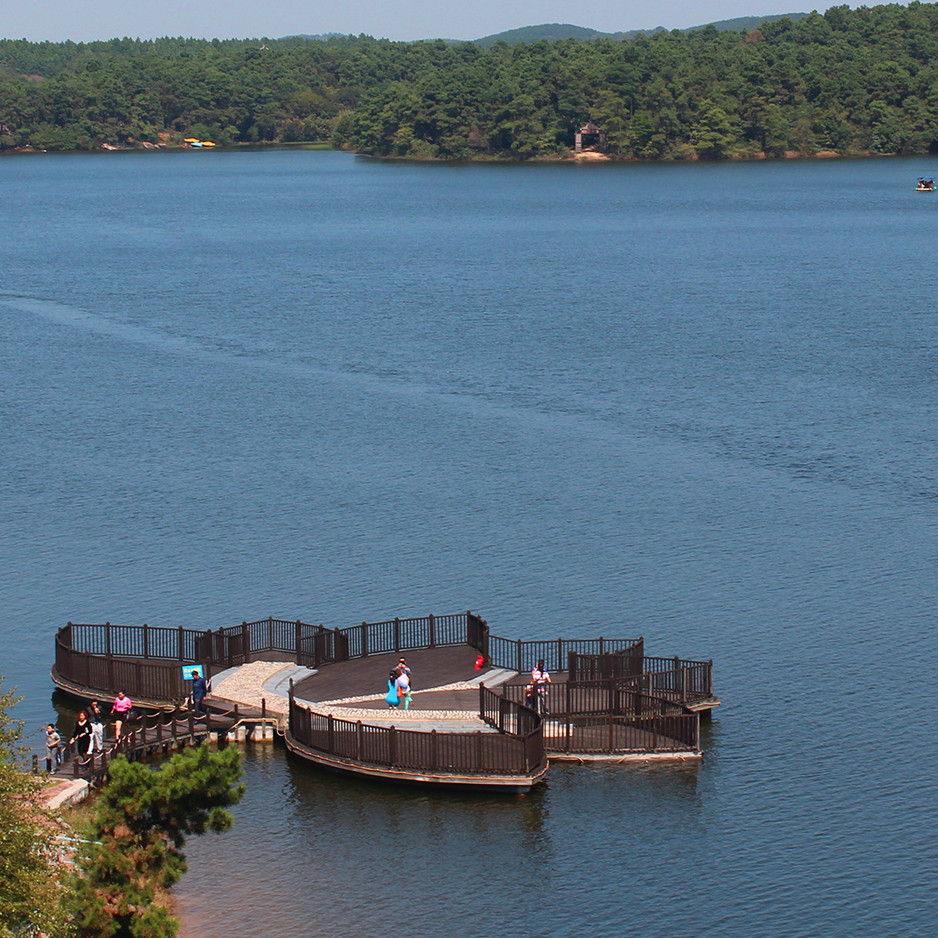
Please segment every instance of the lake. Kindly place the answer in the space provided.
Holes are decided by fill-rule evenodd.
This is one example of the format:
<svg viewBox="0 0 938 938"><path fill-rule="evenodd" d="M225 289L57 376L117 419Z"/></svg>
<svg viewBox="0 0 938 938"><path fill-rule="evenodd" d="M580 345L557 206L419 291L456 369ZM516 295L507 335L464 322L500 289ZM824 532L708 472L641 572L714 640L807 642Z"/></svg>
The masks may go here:
<svg viewBox="0 0 938 938"><path fill-rule="evenodd" d="M721 706L705 729L700 767L554 766L545 785L527 797L469 796L377 787L320 774L277 749L247 751L247 792L230 833L189 842L190 871L175 890L187 937L376 936L401 929L427 938L525 933L645 938L681 934L754 938L934 934L937 844L935 677L938 378L936 197L914 191L935 162L923 159L672 165L428 165L383 163L327 151L18 156L0 159L3 200L0 373L2 383L0 673L26 697L18 709L32 741L54 712L50 676L55 630L69 621L216 628L270 615L340 626L396 616L476 611L505 638L644 637L648 654L713 659Z"/></svg>

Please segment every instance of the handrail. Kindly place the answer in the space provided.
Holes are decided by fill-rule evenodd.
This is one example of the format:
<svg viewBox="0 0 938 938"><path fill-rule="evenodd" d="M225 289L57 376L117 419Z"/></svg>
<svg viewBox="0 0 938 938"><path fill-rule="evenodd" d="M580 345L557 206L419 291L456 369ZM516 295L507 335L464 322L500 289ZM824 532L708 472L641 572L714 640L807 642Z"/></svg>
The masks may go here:
<svg viewBox="0 0 938 938"><path fill-rule="evenodd" d="M433 730L429 732L401 729L395 726L380 726L341 719L296 702L291 685L289 696L289 732L295 741L308 749L345 761L424 775L469 776L532 776L545 769L546 759L539 718L531 712L532 726L526 733L506 729L498 733L450 733Z"/></svg>
<svg viewBox="0 0 938 938"><path fill-rule="evenodd" d="M318 668L326 664L373 655L466 644L478 650L493 667L529 672L542 658L548 670L564 671L571 660L591 655L618 653L641 654L643 639L521 641L491 636L486 621L470 611L456 615L414 617L333 629L298 621L269 618L211 631L177 628L69 623L56 636L56 669L62 676L105 693L115 693L120 689L152 699L180 700L187 692L182 676L173 677L170 670L180 664L202 665L209 672L248 663L253 657L269 653L291 654L297 664ZM137 663L133 673L111 666L105 675L80 657L83 653L112 661L134 659ZM160 669L145 677L147 667L161 663ZM106 683L90 683L91 676Z"/></svg>
<svg viewBox="0 0 938 938"><path fill-rule="evenodd" d="M319 655L315 665L379 654L465 644L478 649L493 666L527 672L543 659L548 670L566 671L572 654L581 658L614 653L641 653L643 639L567 639L524 641L491 636L486 621L470 611L452 615L403 618L332 629L299 621L269 618L213 630L132 626L69 623L58 632L57 639L68 643L72 650L107 656L174 660L185 663L242 664L253 655L274 652L294 654L298 659Z"/></svg>

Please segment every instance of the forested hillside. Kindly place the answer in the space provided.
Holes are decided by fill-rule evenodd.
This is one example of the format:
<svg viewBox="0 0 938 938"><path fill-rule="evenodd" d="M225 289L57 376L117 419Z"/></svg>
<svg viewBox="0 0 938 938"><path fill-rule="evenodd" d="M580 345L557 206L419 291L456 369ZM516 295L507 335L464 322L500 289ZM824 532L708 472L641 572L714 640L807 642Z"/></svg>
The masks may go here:
<svg viewBox="0 0 938 938"><path fill-rule="evenodd" d="M210 139L219 144L321 142L383 156L437 159L532 159L569 154L576 129L590 118L606 132L610 157L625 159L717 159L821 152L901 154L938 153L938 4L913 2L853 10L842 5L797 21L782 18L748 31L664 31L623 41L570 39L514 45L431 42L398 43L361 36L312 39L213 41L177 39L122 40L85 44L0 40L0 147L87 150L107 145L179 144L186 135Z"/></svg>

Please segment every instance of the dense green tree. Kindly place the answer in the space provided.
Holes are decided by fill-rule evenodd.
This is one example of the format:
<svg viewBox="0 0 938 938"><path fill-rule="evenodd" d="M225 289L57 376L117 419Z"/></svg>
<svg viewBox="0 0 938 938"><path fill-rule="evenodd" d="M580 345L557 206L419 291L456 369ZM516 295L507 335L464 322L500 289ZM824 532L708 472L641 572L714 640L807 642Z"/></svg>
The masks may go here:
<svg viewBox="0 0 938 938"><path fill-rule="evenodd" d="M159 768L119 759L112 763L108 782L99 795L89 833L89 843L79 855L71 905L77 934L85 938L172 938L178 924L169 911L164 892L187 870L183 848L187 837L208 831L222 832L230 828L233 820L228 808L240 800L244 788L237 783L241 773L240 754L235 746L212 752L206 744L178 752Z"/></svg>
<svg viewBox="0 0 938 938"><path fill-rule="evenodd" d="M21 763L26 751L20 744L23 723L10 715L19 698L12 692L4 692L0 677L0 938L39 934L64 934L67 926L62 904L64 894L57 882L62 869L58 860L54 834L41 799L39 778L24 771Z"/></svg>
<svg viewBox="0 0 938 938"><path fill-rule="evenodd" d="M570 151L575 129L590 117L602 123L612 157L645 159L710 158L832 150L842 153L938 153L938 4L913 1L906 6L836 7L797 19L783 17L740 32L712 29L662 31L629 39L564 40L482 46L441 42L396 43L363 36L313 40L112 40L85 44L0 41L0 147L83 148L108 143L181 141L184 136L205 134L220 143L325 141L382 156L453 159L475 156L525 160Z"/></svg>

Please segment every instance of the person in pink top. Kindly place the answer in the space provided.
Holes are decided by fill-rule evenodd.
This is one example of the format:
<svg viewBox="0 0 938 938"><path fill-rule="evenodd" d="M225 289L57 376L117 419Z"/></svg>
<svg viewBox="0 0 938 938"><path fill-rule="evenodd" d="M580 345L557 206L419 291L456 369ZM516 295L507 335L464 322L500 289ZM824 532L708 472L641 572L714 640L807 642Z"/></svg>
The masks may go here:
<svg viewBox="0 0 938 938"><path fill-rule="evenodd" d="M128 715L133 705L131 700L123 691L119 691L114 701L111 710L115 720L115 734L117 741L120 741L124 722L129 719Z"/></svg>

